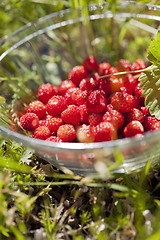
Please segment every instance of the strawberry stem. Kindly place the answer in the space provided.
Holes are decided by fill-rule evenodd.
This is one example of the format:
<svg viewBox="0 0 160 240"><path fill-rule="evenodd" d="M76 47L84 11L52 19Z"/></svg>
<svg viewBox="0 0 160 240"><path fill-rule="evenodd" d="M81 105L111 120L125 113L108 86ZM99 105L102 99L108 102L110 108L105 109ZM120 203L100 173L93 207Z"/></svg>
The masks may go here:
<svg viewBox="0 0 160 240"><path fill-rule="evenodd" d="M147 68L139 70L131 71L127 71L114 73L106 75L101 76L99 77L100 79L103 78L113 76L118 76L128 74L130 73L131 74L135 73L133 74L144 72L149 70L150 68L151 67L147 67Z"/></svg>

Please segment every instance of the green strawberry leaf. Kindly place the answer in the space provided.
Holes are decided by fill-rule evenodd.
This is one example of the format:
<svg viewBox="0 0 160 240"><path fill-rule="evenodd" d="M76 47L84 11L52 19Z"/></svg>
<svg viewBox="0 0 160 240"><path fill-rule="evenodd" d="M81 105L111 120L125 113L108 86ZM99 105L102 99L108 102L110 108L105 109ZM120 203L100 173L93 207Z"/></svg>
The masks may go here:
<svg viewBox="0 0 160 240"><path fill-rule="evenodd" d="M160 65L160 30L159 32L158 30L156 39L152 39L150 43L150 46L147 51L148 55L147 57L149 61L153 64L158 65Z"/></svg>
<svg viewBox="0 0 160 240"><path fill-rule="evenodd" d="M141 88L143 88L142 95L145 96L146 96L145 101L145 106L149 107L150 114L155 116L156 118L160 120L160 66L153 65L149 67L148 66L147 71L142 72L138 80L141 82L140 85Z"/></svg>

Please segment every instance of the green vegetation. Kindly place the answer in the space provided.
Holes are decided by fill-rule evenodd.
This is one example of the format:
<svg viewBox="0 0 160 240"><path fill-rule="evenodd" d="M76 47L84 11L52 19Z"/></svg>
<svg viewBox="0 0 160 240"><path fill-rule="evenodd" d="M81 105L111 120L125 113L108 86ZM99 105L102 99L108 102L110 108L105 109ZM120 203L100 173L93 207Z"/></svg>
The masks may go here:
<svg viewBox="0 0 160 240"><path fill-rule="evenodd" d="M2 137L0 139L0 239L19 240L57 240L68 239L79 240L134 240L160 240L160 166L158 162L155 167L151 167L149 162L144 169L136 173L128 174L116 174L112 176L112 179L104 181L97 179L83 178L79 176L73 176L65 174L55 168L43 159L36 156L29 150L23 148L16 143ZM75 8L86 5L86 3L103 3L103 1L98 1L72 0L68 1L64 0L59 1L55 0L2 0L0 3L0 38L3 39L17 29L27 23L52 12L69 7ZM0 98L0 104L6 104L3 98ZM157 3L160 1L150 1L150 3Z"/></svg>

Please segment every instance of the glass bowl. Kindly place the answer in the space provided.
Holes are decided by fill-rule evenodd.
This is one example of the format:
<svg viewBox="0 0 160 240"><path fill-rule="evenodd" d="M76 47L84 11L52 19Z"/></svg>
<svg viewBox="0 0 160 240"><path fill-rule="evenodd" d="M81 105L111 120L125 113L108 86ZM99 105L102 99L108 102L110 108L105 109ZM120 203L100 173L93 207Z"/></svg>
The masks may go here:
<svg viewBox="0 0 160 240"><path fill-rule="evenodd" d="M24 133L17 123L19 116L19 112L23 111L28 103L36 98L36 90L40 84L49 82L53 84L58 85L62 80L67 79L68 73L74 65L80 64L89 55L94 55L99 62L109 61L114 66L119 59L124 58L133 61L139 58L146 60L146 49L148 48L151 38L155 37L159 27L160 17L160 6L138 3L134 1L123 1L116 4L93 4L88 6L88 10L84 9L80 9L76 10L68 9L48 15L39 19L33 23L29 23L6 38L0 44L0 79L1 83L0 92L0 133L6 137L32 150L55 166L67 172L68 170L76 174L85 176L96 175L107 177L110 172L123 173L128 173L144 167L149 160L153 164L159 160L160 154L160 132L157 131L145 133L143 138L138 138L134 137L105 142L89 143L59 143L47 142L32 138Z"/></svg>

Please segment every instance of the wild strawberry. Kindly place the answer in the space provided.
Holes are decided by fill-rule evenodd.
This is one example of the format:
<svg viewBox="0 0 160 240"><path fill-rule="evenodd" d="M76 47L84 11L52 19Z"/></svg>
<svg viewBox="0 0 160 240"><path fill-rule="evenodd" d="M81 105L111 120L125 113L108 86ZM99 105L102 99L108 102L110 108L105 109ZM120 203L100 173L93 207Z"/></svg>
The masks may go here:
<svg viewBox="0 0 160 240"><path fill-rule="evenodd" d="M89 90L87 91L93 90L91 91L97 90L99 86L98 87L98 82L93 78L91 77L86 78L82 79L79 85L79 88L84 91L85 90Z"/></svg>
<svg viewBox="0 0 160 240"><path fill-rule="evenodd" d="M91 94L90 94L86 103L87 109L91 112L96 113L100 113L105 109L107 104L107 100L102 92L98 90L94 90L96 91L91 92Z"/></svg>
<svg viewBox="0 0 160 240"><path fill-rule="evenodd" d="M53 116L48 114L42 119L44 120L48 120L52 118L53 118Z"/></svg>
<svg viewBox="0 0 160 240"><path fill-rule="evenodd" d="M66 109L68 105L66 100L63 96L57 95L55 96L54 96L50 99L49 100L46 106L47 107L47 111L49 115L56 116L60 116L61 112L65 110Z"/></svg>
<svg viewBox="0 0 160 240"><path fill-rule="evenodd" d="M107 104L106 108L106 112L107 111L113 110L113 106L111 104Z"/></svg>
<svg viewBox="0 0 160 240"><path fill-rule="evenodd" d="M47 120L41 119L43 120L39 120L39 126L46 126L46 124Z"/></svg>
<svg viewBox="0 0 160 240"><path fill-rule="evenodd" d="M80 126L79 126L76 131L77 135L77 140L82 143L85 143L94 142L94 138L91 130L91 126L89 125L84 124Z"/></svg>
<svg viewBox="0 0 160 240"><path fill-rule="evenodd" d="M150 116L149 108L144 106L141 106L140 109L144 116L145 117L146 116Z"/></svg>
<svg viewBox="0 0 160 240"><path fill-rule="evenodd" d="M118 73L118 69L116 67L112 66L111 66L108 71L108 74L111 74Z"/></svg>
<svg viewBox="0 0 160 240"><path fill-rule="evenodd" d="M115 140L117 136L117 132L115 128L112 123L108 122L102 122L94 127L92 127L92 131L94 138L94 142L99 142L106 141Z"/></svg>
<svg viewBox="0 0 160 240"><path fill-rule="evenodd" d="M66 109L61 113L61 117L64 123L66 123L74 125L78 125L80 122L81 117L79 107L74 105L69 105L67 109Z"/></svg>
<svg viewBox="0 0 160 240"><path fill-rule="evenodd" d="M99 124L102 120L102 114L100 113L90 113L88 117L88 121L90 125L91 126L95 126Z"/></svg>
<svg viewBox="0 0 160 240"><path fill-rule="evenodd" d="M29 104L26 111L28 113L34 113L39 117L37 118L42 119L46 114L46 107L41 101L37 100L33 101L30 103Z"/></svg>
<svg viewBox="0 0 160 240"><path fill-rule="evenodd" d="M57 90L55 86L49 83L44 84L40 85L40 88L39 86L37 96L39 100L45 104L46 104L51 97L57 94Z"/></svg>
<svg viewBox="0 0 160 240"><path fill-rule="evenodd" d="M74 126L70 124L63 124L65 125L61 125L58 130L57 133L57 138L58 136L61 140L62 138L62 141L66 142L70 142L74 140L75 140L76 136L76 132Z"/></svg>
<svg viewBox="0 0 160 240"><path fill-rule="evenodd" d="M160 121L158 121L154 123L151 125L150 131L159 130L160 130Z"/></svg>
<svg viewBox="0 0 160 240"><path fill-rule="evenodd" d="M107 91L105 92L111 93L115 92L120 91L121 87L123 87L124 83L123 85L123 79L122 78L118 78L114 76L112 76L108 78L109 85Z"/></svg>
<svg viewBox="0 0 160 240"><path fill-rule="evenodd" d="M128 94L128 93L117 92L115 93L114 93L111 99L111 104L112 104L114 109L117 110L122 113L128 112L133 108L135 103L135 99L133 95Z"/></svg>
<svg viewBox="0 0 160 240"><path fill-rule="evenodd" d="M80 105L79 107L80 113L80 120L82 124L84 124L88 123L88 117L89 113L87 108L85 104L84 105Z"/></svg>
<svg viewBox="0 0 160 240"><path fill-rule="evenodd" d="M86 102L88 98L88 92L86 89L85 91L81 91L78 93L77 94L75 101L78 106L86 104Z"/></svg>
<svg viewBox="0 0 160 240"><path fill-rule="evenodd" d="M140 110L136 108L133 108L130 110L131 111L127 113L126 118L126 119L128 123L132 121L132 120L136 120L142 123L144 119L144 115L143 114Z"/></svg>
<svg viewBox="0 0 160 240"><path fill-rule="evenodd" d="M78 88L71 88L67 90L65 96L64 96L69 106L70 105L76 105L76 99L78 95L83 91L81 90L77 87Z"/></svg>
<svg viewBox="0 0 160 240"><path fill-rule="evenodd" d="M54 117L51 119L47 120L46 125L49 129L51 132L52 133L53 132L57 132L58 129L63 123L62 119L59 117Z"/></svg>
<svg viewBox="0 0 160 240"><path fill-rule="evenodd" d="M43 126L38 126L40 127L36 128L33 134L33 138L36 138L44 140L50 137L51 133L49 129L47 128L49 127Z"/></svg>
<svg viewBox="0 0 160 240"><path fill-rule="evenodd" d="M139 81L135 88L134 93L135 96L140 97L142 96L142 91L144 90L140 87L140 83Z"/></svg>
<svg viewBox="0 0 160 240"><path fill-rule="evenodd" d="M119 72L130 71L131 69L131 64L128 60L124 59L120 59L117 64L116 67L117 68Z"/></svg>
<svg viewBox="0 0 160 240"><path fill-rule="evenodd" d="M99 83L99 78L100 76L98 72L96 72L92 74L91 75L90 77L94 79L95 80L97 80L95 81Z"/></svg>
<svg viewBox="0 0 160 240"><path fill-rule="evenodd" d="M108 62L104 62L99 64L98 72L101 76L106 75L108 74L108 70L109 70L111 66Z"/></svg>
<svg viewBox="0 0 160 240"><path fill-rule="evenodd" d="M53 142L60 142L58 143L63 142L62 139L59 139L61 138L54 136L52 136L48 138L44 141Z"/></svg>
<svg viewBox="0 0 160 240"><path fill-rule="evenodd" d="M110 109L110 110L106 112L103 116L103 122L111 122L116 129L119 129L123 127L124 121L124 117L119 111L112 109Z"/></svg>
<svg viewBox="0 0 160 240"><path fill-rule="evenodd" d="M86 58L83 62L83 66L90 72L96 71L98 68L98 63L94 56L90 56Z"/></svg>
<svg viewBox="0 0 160 240"><path fill-rule="evenodd" d="M127 93L132 94L134 92L136 85L137 87L138 80L135 78L134 77L132 74L127 74L123 76L123 86L126 88L127 92Z"/></svg>
<svg viewBox="0 0 160 240"><path fill-rule="evenodd" d="M20 124L23 128L24 129L28 131L32 131L39 126L39 119L37 115L33 113L27 113L25 114L20 117Z"/></svg>
<svg viewBox="0 0 160 240"><path fill-rule="evenodd" d="M144 118L143 126L144 126L145 131L150 131L152 129L152 125L156 123L157 122L158 122L157 118L153 116L148 116Z"/></svg>
<svg viewBox="0 0 160 240"><path fill-rule="evenodd" d="M134 136L138 134L142 134L144 132L144 128L142 124L143 123L138 122L140 121L134 120L130 122L125 126L124 131L124 136L126 137L130 137Z"/></svg>
<svg viewBox="0 0 160 240"><path fill-rule="evenodd" d="M77 86L70 80L66 80L62 81L60 85L58 87L58 94L62 96L64 96L67 90L71 88L75 88Z"/></svg>
<svg viewBox="0 0 160 240"><path fill-rule="evenodd" d="M145 63L142 59L138 59L134 61L131 66L131 70L134 71L144 69L147 67Z"/></svg>
<svg viewBox="0 0 160 240"><path fill-rule="evenodd" d="M73 67L71 71L69 73L69 80L71 80L77 87L82 79L87 77L88 73L87 69L83 66L82 65L78 65L78 66Z"/></svg>

